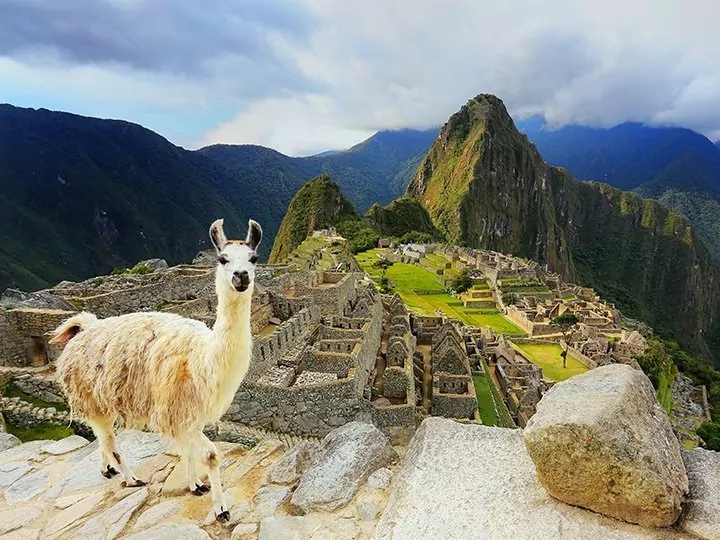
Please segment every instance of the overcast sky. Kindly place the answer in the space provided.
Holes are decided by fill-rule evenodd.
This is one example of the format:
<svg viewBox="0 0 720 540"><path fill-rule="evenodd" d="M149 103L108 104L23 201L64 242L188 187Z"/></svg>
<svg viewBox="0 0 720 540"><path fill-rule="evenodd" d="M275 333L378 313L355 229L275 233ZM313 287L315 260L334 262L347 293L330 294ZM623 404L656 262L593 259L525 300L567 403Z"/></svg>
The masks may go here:
<svg viewBox="0 0 720 540"><path fill-rule="evenodd" d="M346 148L381 129L424 128L440 125L467 100L479 93L494 93L503 99L515 118L542 113L552 124L576 123L608 127L627 120L689 127L717 140L720 136L720 0L707 0L287 0L0 0L0 101L22 106L41 107L137 122L190 149L217 142L262 144L292 155Z"/></svg>

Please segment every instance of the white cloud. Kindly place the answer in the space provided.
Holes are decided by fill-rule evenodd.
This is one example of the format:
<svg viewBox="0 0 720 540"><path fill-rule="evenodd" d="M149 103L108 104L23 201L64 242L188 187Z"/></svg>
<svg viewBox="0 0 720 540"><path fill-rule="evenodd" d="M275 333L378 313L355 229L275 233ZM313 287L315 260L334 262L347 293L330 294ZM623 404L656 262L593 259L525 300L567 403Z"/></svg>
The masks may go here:
<svg viewBox="0 0 720 540"><path fill-rule="evenodd" d="M95 35L72 37L93 26L82 21L81 0L72 0L78 15L71 34L55 31L39 39L38 47L32 47L35 26L9 32L6 42L22 53L1 51L34 72L36 82L0 82L0 91L32 93L35 102L43 103L42 80L48 101L69 103L78 112L122 117L159 129L179 143L258 143L295 155L351 145L377 129L439 126L468 99L485 91L500 96L514 115L542 114L555 124L576 123L607 126L626 121L682 125L717 138L720 132L720 41L717 37L720 3L715 0L559 0L549 1L513 0L367 0L361 3L332 0L277 0L261 4L250 1L213 0L213 17L197 16L196 3L163 1L161 11L147 0L113 0L115 6L122 6L122 21L126 39L118 39L114 29L104 41ZM85 83L64 81L57 67L51 69L36 57L49 42L58 49L57 57L86 73ZM161 27L158 32L131 34L139 22L132 18L153 17ZM26 3L10 0L16 22L22 19ZM109 20L105 9L97 7L90 17L104 24ZM0 80L9 74L0 62ZM48 7L36 13L58 15ZM49 0L39 0L37 5L54 6ZM97 42L104 46L96 51L90 45ZM0 6L0 33L4 13Z"/></svg>

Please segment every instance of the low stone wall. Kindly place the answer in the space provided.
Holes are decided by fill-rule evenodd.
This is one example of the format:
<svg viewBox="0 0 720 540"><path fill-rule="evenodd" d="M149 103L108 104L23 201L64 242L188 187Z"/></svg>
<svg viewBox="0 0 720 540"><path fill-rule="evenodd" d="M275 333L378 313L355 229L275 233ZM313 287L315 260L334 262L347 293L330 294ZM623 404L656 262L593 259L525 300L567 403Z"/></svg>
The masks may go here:
<svg viewBox="0 0 720 540"><path fill-rule="evenodd" d="M372 423L381 429L391 427L404 426L411 427L415 427L415 406L411 404L399 404L401 405L378 406L372 406Z"/></svg>
<svg viewBox="0 0 720 540"><path fill-rule="evenodd" d="M35 376L28 374L20 374L13 377L14 384L23 392L29 395L50 403L66 404L66 399L58 383L53 379Z"/></svg>
<svg viewBox="0 0 720 540"><path fill-rule="evenodd" d="M52 407L48 408L44 408L38 407L24 401L17 397L12 398L4 397L0 397L0 409L7 422L19 427L33 427L45 423L69 427L71 427L77 434L94 439L94 435L90 427L76 420L71 423L70 413L65 411L59 411Z"/></svg>
<svg viewBox="0 0 720 540"><path fill-rule="evenodd" d="M448 418L459 418L474 419L478 409L477 399L472 388L472 393L464 394L449 394L433 393L432 402L432 412L433 416L442 416Z"/></svg>

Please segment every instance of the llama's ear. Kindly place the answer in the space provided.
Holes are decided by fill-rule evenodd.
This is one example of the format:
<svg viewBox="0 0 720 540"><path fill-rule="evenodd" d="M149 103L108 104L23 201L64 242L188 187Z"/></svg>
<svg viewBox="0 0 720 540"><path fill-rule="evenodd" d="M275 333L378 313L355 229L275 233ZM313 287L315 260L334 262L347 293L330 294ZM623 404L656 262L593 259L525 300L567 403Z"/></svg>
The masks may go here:
<svg viewBox="0 0 720 540"><path fill-rule="evenodd" d="M223 227L224 219L218 219L211 225L210 230L210 237L213 244L217 252L220 253L224 249L228 242L227 238L224 232Z"/></svg>
<svg viewBox="0 0 720 540"><path fill-rule="evenodd" d="M250 219L248 225L248 235L247 233L246 243L251 249L256 250L261 241L262 237L262 229L259 223L254 220Z"/></svg>

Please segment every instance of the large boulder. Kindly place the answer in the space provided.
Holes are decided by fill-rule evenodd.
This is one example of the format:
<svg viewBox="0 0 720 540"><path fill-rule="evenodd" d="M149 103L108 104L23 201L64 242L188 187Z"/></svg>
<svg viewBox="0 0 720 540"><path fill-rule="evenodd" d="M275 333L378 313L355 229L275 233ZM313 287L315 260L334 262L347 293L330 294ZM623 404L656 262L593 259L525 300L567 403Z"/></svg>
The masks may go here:
<svg viewBox="0 0 720 540"><path fill-rule="evenodd" d="M555 385L540 401L536 412L525 429L524 440L529 454L535 464L540 482L551 495L562 501L622 520L647 526L665 527L674 523L680 514L682 500L688 490L688 481L679 445L666 414L657 403L653 387L645 374L626 365L615 364L598 368Z"/></svg>
<svg viewBox="0 0 720 540"><path fill-rule="evenodd" d="M14 309L25 308L66 311L71 312L78 311L75 307L64 299L47 291L26 292L8 288L0 296L0 305L10 307Z"/></svg>
<svg viewBox="0 0 720 540"><path fill-rule="evenodd" d="M701 538L708 539L720 539L720 453L697 448L683 453L690 486L690 491L684 506L684 511L679 523L684 530Z"/></svg>
<svg viewBox="0 0 720 540"><path fill-rule="evenodd" d="M390 497L373 536L373 540L409 539L418 540L455 539L546 539L569 540L585 539L620 540L678 540L691 538L668 529L647 529L560 502L548 495L538 481L534 465L527 454L520 430L464 424L441 418L431 417L423 421L408 447L400 470L393 480Z"/></svg>
<svg viewBox="0 0 720 540"><path fill-rule="evenodd" d="M331 511L348 503L364 480L376 470L387 465L398 457L385 435L372 424L354 421L330 432L323 440L314 453L309 468L302 476L299 484L292 498L292 504L299 507L304 511L319 510Z"/></svg>

